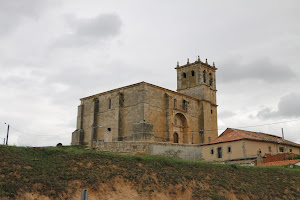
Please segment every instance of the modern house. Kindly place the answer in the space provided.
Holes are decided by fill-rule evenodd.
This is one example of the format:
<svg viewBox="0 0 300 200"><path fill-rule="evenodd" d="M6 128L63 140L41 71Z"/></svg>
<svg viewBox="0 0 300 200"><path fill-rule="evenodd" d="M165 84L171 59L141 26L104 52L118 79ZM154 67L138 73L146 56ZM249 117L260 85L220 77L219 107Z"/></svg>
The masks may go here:
<svg viewBox="0 0 300 200"><path fill-rule="evenodd" d="M241 130L237 129L227 128L218 138L210 142L202 144L203 150L203 156L204 160L214 162L233 163L246 164L259 162L268 156L269 157L280 154L288 154L292 155L296 154L300 155L300 145L296 143L286 140L281 137L264 133Z"/></svg>

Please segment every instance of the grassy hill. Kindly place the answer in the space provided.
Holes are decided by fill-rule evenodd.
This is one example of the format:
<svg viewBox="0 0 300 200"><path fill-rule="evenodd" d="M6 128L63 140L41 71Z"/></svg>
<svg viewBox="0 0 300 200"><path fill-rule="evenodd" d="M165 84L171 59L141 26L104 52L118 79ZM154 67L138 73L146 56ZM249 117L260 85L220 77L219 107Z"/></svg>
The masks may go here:
<svg viewBox="0 0 300 200"><path fill-rule="evenodd" d="M88 189L89 200L98 199L290 199L300 199L300 170L296 166L292 169L275 167L241 167L233 165L219 165L200 162L190 162L155 156L136 156L122 155L84 150L84 147L57 147L37 148L15 147L0 146L0 199L80 199L80 189Z"/></svg>

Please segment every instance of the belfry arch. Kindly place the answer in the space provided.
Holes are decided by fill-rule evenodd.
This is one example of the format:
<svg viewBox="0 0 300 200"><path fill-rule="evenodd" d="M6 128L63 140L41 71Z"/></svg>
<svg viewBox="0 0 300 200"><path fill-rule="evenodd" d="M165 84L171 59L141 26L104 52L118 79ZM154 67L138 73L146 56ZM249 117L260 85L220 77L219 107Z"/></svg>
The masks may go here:
<svg viewBox="0 0 300 200"><path fill-rule="evenodd" d="M181 113L176 113L174 117L173 136L173 142L176 143L183 143L187 144L189 142L188 133L188 124L185 116Z"/></svg>

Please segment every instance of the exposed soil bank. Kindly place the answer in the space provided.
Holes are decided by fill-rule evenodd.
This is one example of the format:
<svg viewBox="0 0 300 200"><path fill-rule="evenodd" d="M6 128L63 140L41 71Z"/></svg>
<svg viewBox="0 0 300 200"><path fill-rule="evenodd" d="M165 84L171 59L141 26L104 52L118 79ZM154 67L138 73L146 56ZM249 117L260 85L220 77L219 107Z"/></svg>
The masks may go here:
<svg viewBox="0 0 300 200"><path fill-rule="evenodd" d="M198 162L190 162L154 156L131 156L97 152L85 150L81 147L73 148L33 148L0 146L0 199L80 199L81 189L88 189L88 200L101 199L224 199L297 199L300 195L300 170L296 167L292 169L273 167L240 167L233 165L217 165Z"/></svg>

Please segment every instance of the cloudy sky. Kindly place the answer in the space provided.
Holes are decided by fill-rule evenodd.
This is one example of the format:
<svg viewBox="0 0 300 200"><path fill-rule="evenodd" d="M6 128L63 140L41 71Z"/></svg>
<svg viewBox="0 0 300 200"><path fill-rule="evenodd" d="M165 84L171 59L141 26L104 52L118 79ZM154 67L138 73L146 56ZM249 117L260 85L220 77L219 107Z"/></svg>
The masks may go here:
<svg viewBox="0 0 300 200"><path fill-rule="evenodd" d="M217 93L219 134L228 127L264 132L280 136L283 127L286 139L300 143L300 22L300 4L298 0L278 1L239 1L179 1L175 0L155 1L125 1L27 0L12 1L8 0L0 0L0 111L0 143L6 137L7 123L11 126L9 140L9 145L36 146L52 146L60 142L66 145L71 143L71 134L76 128L77 107L80 103L80 98L138 82L144 81L176 91L176 63L185 64L188 57L192 62L199 56L204 61L206 57L209 63L215 62L217 69Z"/></svg>

